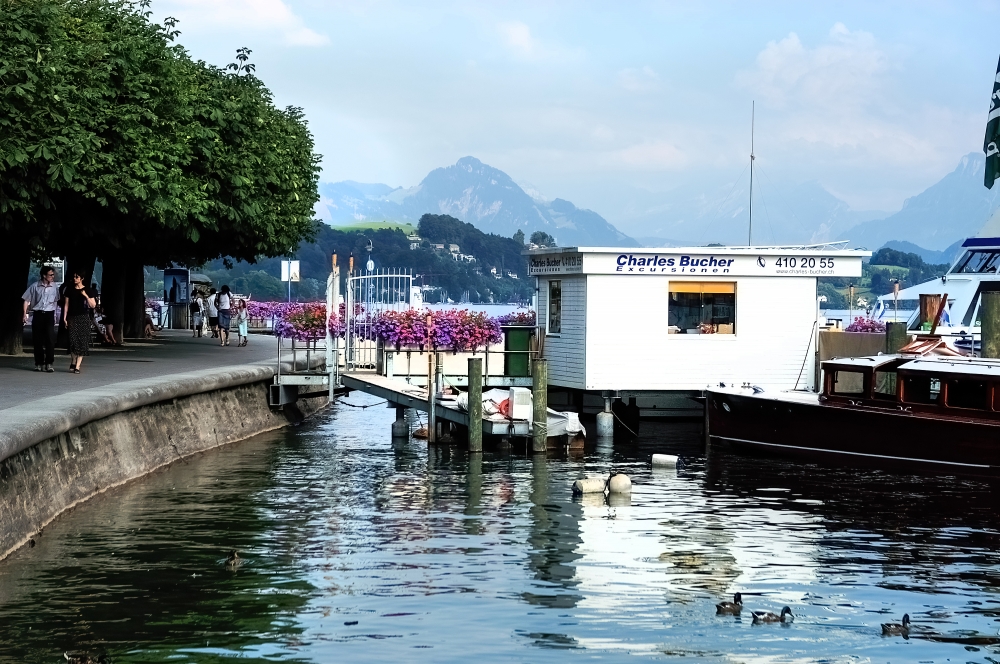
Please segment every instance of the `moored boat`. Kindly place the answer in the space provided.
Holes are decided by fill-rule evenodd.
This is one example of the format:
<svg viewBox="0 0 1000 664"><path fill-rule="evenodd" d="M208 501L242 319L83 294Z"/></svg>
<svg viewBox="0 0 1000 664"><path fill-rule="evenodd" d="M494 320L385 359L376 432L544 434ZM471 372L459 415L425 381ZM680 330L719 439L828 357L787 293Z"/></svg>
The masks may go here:
<svg viewBox="0 0 1000 664"><path fill-rule="evenodd" d="M708 433L712 444L725 443L741 450L852 464L928 470L945 473L1000 475L1000 359L896 354L823 361L823 388L820 394L805 392L768 392L752 387L717 387L707 390Z"/></svg>

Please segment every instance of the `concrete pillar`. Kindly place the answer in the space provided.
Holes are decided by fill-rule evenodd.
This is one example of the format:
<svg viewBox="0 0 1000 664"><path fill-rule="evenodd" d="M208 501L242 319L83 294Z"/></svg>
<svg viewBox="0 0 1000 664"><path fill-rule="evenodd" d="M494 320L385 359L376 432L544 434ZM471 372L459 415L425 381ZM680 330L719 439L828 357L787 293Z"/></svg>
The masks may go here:
<svg viewBox="0 0 1000 664"><path fill-rule="evenodd" d="M533 431L532 453L545 453L547 449L547 402L548 368L546 359L534 359L532 365Z"/></svg>
<svg viewBox="0 0 1000 664"><path fill-rule="evenodd" d="M906 323L898 322L891 322L886 324L886 353L891 354L898 353L900 348L907 344L909 337L906 327Z"/></svg>
<svg viewBox="0 0 1000 664"><path fill-rule="evenodd" d="M1000 358L1000 292L992 291L982 292L980 312L982 346L981 351L981 357L990 358Z"/></svg>
<svg viewBox="0 0 1000 664"><path fill-rule="evenodd" d="M614 428L614 417L611 411L611 399L606 396L604 411L597 414L596 431L596 435L598 439L613 438Z"/></svg>
<svg viewBox="0 0 1000 664"><path fill-rule="evenodd" d="M482 402L483 372L483 360L479 358L469 358L468 363L468 414L469 418L468 437L468 451L473 452L482 452L483 411Z"/></svg>
<svg viewBox="0 0 1000 664"><path fill-rule="evenodd" d="M405 408L397 405L396 407L396 419L393 423L391 429L393 438L408 438L409 434L409 430L405 418Z"/></svg>

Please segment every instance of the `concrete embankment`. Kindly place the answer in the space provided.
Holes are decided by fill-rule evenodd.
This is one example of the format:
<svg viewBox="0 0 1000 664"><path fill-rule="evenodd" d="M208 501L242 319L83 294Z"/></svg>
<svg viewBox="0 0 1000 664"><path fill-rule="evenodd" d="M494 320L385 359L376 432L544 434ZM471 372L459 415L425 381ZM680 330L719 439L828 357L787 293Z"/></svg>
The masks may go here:
<svg viewBox="0 0 1000 664"><path fill-rule="evenodd" d="M244 365L125 382L44 398L0 411L0 559L7 556L61 513L102 492L142 476L184 457L281 427L326 405L326 397L299 401L298 408L284 412L267 406L267 388L274 374L274 366Z"/></svg>

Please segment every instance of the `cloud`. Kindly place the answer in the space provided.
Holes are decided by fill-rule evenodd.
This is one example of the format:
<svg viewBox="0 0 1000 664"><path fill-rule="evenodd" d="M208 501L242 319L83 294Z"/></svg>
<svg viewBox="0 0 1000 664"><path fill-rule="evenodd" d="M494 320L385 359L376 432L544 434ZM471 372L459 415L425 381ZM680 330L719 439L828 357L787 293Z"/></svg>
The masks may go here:
<svg viewBox="0 0 1000 664"><path fill-rule="evenodd" d="M538 61L542 60L560 63L573 62L579 61L582 57L583 53L581 49L572 49L553 44L545 43L533 35L530 27L525 23L518 21L511 21L498 23L496 27L504 46L516 59Z"/></svg>
<svg viewBox="0 0 1000 664"><path fill-rule="evenodd" d="M182 30L210 28L220 28L238 31L263 32L276 36L283 44L298 46L320 46L329 43L329 38L306 26L302 18L296 15L283 0L168 0L157 5L158 13L175 14L181 21L180 26Z"/></svg>
<svg viewBox="0 0 1000 664"><path fill-rule="evenodd" d="M635 144L619 150L614 153L615 161L632 168L661 170L678 168L687 164L687 159L683 151L671 142L662 140L653 140Z"/></svg>
<svg viewBox="0 0 1000 664"><path fill-rule="evenodd" d="M628 68L621 70L618 75L618 82L621 87L630 92L647 92L653 90L658 87L659 81L659 76L650 66L645 66L640 69Z"/></svg>

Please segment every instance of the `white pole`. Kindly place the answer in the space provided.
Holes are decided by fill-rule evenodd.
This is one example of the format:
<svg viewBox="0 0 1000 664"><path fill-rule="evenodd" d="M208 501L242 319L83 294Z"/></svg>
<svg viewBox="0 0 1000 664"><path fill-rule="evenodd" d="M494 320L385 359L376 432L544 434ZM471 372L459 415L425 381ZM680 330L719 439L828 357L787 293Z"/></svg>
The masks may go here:
<svg viewBox="0 0 1000 664"><path fill-rule="evenodd" d="M338 307L339 268L336 263L336 254L332 258L332 268L327 280L326 297L327 322L326 329L326 369L328 374L329 388L329 400L332 401L334 397L336 366L335 368L336 359L334 349L335 338L330 330L330 320L339 314Z"/></svg>

